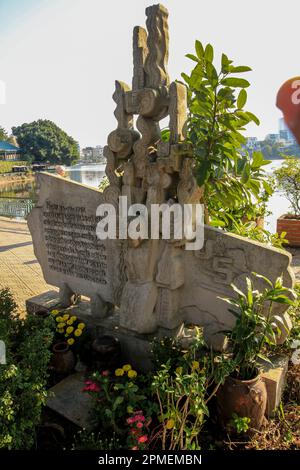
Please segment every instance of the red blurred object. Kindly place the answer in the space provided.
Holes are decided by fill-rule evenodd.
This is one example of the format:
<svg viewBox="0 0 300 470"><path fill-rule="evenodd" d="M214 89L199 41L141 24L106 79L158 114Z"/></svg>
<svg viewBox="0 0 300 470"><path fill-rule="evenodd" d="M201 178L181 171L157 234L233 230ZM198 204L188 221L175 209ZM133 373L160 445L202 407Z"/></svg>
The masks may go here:
<svg viewBox="0 0 300 470"><path fill-rule="evenodd" d="M290 130L294 135L299 145L300 145L300 76L289 79L283 84L279 90L277 95L276 104L278 108L282 111L284 118L286 124Z"/></svg>

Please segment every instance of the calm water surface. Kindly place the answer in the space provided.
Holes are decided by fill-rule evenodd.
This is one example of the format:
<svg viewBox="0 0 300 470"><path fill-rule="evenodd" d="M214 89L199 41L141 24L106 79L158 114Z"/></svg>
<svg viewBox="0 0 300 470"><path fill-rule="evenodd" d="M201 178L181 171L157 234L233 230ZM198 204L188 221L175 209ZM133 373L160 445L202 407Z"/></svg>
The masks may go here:
<svg viewBox="0 0 300 470"><path fill-rule="evenodd" d="M101 164L92 164L88 165L76 165L72 167L66 168L67 177L74 181L93 187L98 187L102 179L105 175L105 165ZM275 192L269 201L268 208L271 213L266 219L266 228L272 232L276 232L276 219L281 215L289 210L289 203L286 199L280 192ZM0 188L0 195L5 196L29 197L34 198L35 191L34 184L26 184L12 185ZM272 172L282 164L283 160L272 161L272 162L266 169L267 173L272 174Z"/></svg>

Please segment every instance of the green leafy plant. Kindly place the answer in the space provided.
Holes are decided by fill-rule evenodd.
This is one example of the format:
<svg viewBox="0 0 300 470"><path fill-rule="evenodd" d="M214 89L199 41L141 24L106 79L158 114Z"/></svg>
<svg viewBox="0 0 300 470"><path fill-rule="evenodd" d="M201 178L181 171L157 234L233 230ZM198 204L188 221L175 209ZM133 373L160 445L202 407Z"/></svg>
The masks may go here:
<svg viewBox="0 0 300 470"><path fill-rule="evenodd" d="M299 158L293 157L286 157L281 167L274 172L278 187L278 189L282 191L290 203L293 211L293 215L300 218L300 162Z"/></svg>
<svg viewBox="0 0 300 470"><path fill-rule="evenodd" d="M29 314L25 319L20 319L17 313L15 302L9 290L5 289L0 291L0 339L4 341L6 346L6 364L0 366L0 448L17 450L22 449L29 449L33 447L35 436L35 428L39 424L43 405L45 404L46 396L47 369L51 354L49 350L52 340L52 318L42 319Z"/></svg>
<svg viewBox="0 0 300 470"><path fill-rule="evenodd" d="M209 415L208 404L233 367L231 358L227 357L220 353L216 353L207 347L200 328L196 327L194 339L187 349L183 348L178 340L171 338L164 338L156 341L153 347L152 360L155 366L155 372L152 379L152 392L159 405L158 424L153 430L150 440L151 445L159 443L159 448L173 450L195 450L200 448L201 430Z"/></svg>
<svg viewBox="0 0 300 470"><path fill-rule="evenodd" d="M71 450L81 451L82 450L115 450L120 448L119 440L114 434L111 438L103 437L101 433L95 432L97 433L87 431L85 428L77 433L74 437L74 442L73 442Z"/></svg>
<svg viewBox="0 0 300 470"><path fill-rule="evenodd" d="M218 72L213 63L214 54L213 47L209 44L204 47L200 41L196 41L195 46L196 54L186 54L196 64L190 75L182 74L188 88L188 105L189 111L188 126L188 139L192 144L196 167L196 174L198 185L204 188L203 197L203 202L206 208L206 223L212 222L215 226L228 226L226 214L231 213L233 217L242 210L244 216L251 209L255 218L254 198L256 207L262 202L261 195L264 190L270 196L272 189L264 177L263 167L269 163L260 152L254 152L251 160L243 145L246 141L242 133L248 123L255 122L258 126L259 120L255 115L244 109L247 99L246 89L250 84L246 79L240 78L240 74L252 70L247 66L234 66L232 61L226 55L222 53L221 67Z"/></svg>
<svg viewBox="0 0 300 470"><path fill-rule="evenodd" d="M229 339L232 350L232 357L235 375L241 379L249 379L254 377L258 366L258 360L261 359L269 361L264 353L266 347L276 345L276 327L273 316L273 308L276 303L289 305L293 305L295 294L293 290L283 286L282 278L278 277L274 283L265 277L252 272L254 277L265 282L267 287L261 292L254 288L252 280L247 277L247 289L246 294L232 284L232 287L236 294L236 298L224 298L223 300L229 303L233 308L228 309L236 319L235 325L231 331L226 331L225 333Z"/></svg>
<svg viewBox="0 0 300 470"><path fill-rule="evenodd" d="M156 440L159 436L162 450L182 450L191 449L195 450L200 448L198 439L204 423L205 416L208 416L208 411L206 399L207 381L205 371L199 368L199 362L195 361L190 365L189 370L184 370L181 366L177 368L174 375L171 371L168 363L161 368L153 378L152 387L159 404L159 420L161 424L159 427L159 431L154 434Z"/></svg>
<svg viewBox="0 0 300 470"><path fill-rule="evenodd" d="M51 311L51 315L55 318L55 339L58 341L66 341L69 346L70 347L78 350L85 338L86 332L86 324L82 321L75 315L71 315L68 311L55 309Z"/></svg>
<svg viewBox="0 0 300 470"><path fill-rule="evenodd" d="M95 415L101 428L121 435L126 433L128 429L126 418L133 413L146 409L147 411L147 416L151 416L154 406L147 398L147 379L140 375L132 368L130 364L126 364L121 368L116 369L113 375L108 371L96 372L92 375L91 379L87 381L83 391L89 393L94 399L94 403Z"/></svg>
<svg viewBox="0 0 300 470"><path fill-rule="evenodd" d="M241 417L239 416L235 413L233 413L231 423L232 427L235 429L238 434L245 433L248 431L251 420L249 417Z"/></svg>
<svg viewBox="0 0 300 470"><path fill-rule="evenodd" d="M249 221L245 223L241 220L234 220L233 218L231 227L230 232L254 240L282 249L288 242L285 237L287 232L283 232L279 235L277 232L274 234L263 228L259 226L253 221Z"/></svg>

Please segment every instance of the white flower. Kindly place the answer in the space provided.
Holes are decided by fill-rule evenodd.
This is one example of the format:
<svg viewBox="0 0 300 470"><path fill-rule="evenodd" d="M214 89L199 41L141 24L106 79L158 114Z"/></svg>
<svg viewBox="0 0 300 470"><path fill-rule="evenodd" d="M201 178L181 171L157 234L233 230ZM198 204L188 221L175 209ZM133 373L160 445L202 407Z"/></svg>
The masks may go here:
<svg viewBox="0 0 300 470"><path fill-rule="evenodd" d="M290 349L298 349L296 348L300 347L300 340L293 340L291 343L290 347L292 348Z"/></svg>
<svg viewBox="0 0 300 470"><path fill-rule="evenodd" d="M291 357L291 362L295 365L299 365L300 363L300 349L298 349L294 351Z"/></svg>

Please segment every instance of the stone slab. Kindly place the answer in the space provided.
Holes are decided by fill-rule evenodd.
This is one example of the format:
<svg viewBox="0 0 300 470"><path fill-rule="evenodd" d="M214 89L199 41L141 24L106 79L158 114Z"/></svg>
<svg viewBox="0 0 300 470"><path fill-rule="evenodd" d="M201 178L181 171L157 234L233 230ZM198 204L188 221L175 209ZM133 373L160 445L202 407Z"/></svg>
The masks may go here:
<svg viewBox="0 0 300 470"><path fill-rule="evenodd" d="M96 426L91 415L92 407L92 398L87 393L83 393L82 390L84 386L84 375L80 372L69 376L54 386L48 391L49 395L47 402L47 406L54 411L58 413L79 427L91 430Z"/></svg>
<svg viewBox="0 0 300 470"><path fill-rule="evenodd" d="M278 355L271 358L272 365L266 362L262 363L263 370L262 377L266 385L268 398L267 399L267 409L266 413L268 417L273 417L277 408L280 404L285 386L286 382L286 376L288 368L289 357L285 355Z"/></svg>
<svg viewBox="0 0 300 470"><path fill-rule="evenodd" d="M61 291L61 298L67 306L73 293L84 295L95 299L99 298L106 302L118 304L118 300L122 271L120 264L122 260L122 243L118 240L99 240L96 234L96 227L102 217L96 215L99 205L109 202L99 190L47 173L39 173L37 177L38 201L28 217L28 226L32 237L35 255L41 266L44 278L51 285L59 287ZM99 312L100 317L102 313L99 305Z"/></svg>

